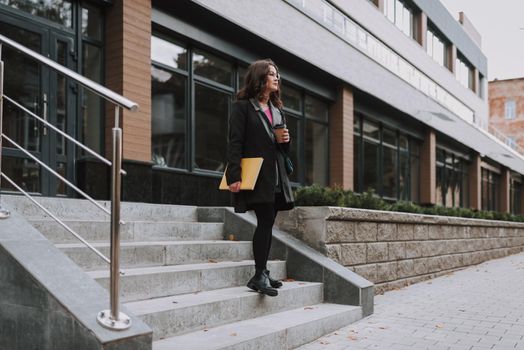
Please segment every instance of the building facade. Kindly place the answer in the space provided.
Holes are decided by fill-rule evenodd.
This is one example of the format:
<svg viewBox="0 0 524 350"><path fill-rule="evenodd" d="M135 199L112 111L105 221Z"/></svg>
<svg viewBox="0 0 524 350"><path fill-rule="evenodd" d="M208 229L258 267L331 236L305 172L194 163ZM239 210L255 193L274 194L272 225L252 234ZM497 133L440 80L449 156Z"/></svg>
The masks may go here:
<svg viewBox="0 0 524 350"><path fill-rule="evenodd" d="M488 132L487 61L480 48L480 39L464 15L458 23L438 1L408 0L272 0L261 2L253 0L180 0L46 1L0 0L0 20L1 32L139 103L139 113L124 112L121 121L124 132L124 200L199 205L230 205L229 194L217 190L226 159L228 119L235 93L240 89L248 64L256 59L270 57L278 64L282 78L282 95L292 139L291 157L297 169L292 176L294 186L317 184L343 187L359 192L371 189L387 200L409 200L422 204L520 212L524 158ZM46 112L51 121L102 154L109 155L113 111L92 94L6 49L2 54L7 67L5 92L36 113ZM97 198L108 198L108 168L5 104L4 132L22 142L36 155ZM4 171L31 192L48 196L73 195L21 153L4 143ZM13 189L1 183L5 192Z"/></svg>

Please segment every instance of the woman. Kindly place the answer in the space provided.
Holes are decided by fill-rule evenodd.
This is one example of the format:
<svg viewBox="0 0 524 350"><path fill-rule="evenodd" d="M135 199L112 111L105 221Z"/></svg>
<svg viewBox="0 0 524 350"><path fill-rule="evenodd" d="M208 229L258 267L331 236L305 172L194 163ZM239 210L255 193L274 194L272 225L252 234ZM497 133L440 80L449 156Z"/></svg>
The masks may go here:
<svg viewBox="0 0 524 350"><path fill-rule="evenodd" d="M257 225L253 238L253 253L255 261L255 274L246 285L250 288L265 295L274 296L279 295L276 289L282 286L281 282L270 277L266 266L270 251L272 236L272 229L278 210L288 210L293 208L293 197L287 174L284 155L289 149L290 136L285 124L285 119L282 113L282 102L280 98L280 78L277 67L273 61L267 59L256 61L249 66L245 79L245 86L237 93L237 100L233 105L230 119L228 153L228 166L226 172L226 178L229 189L233 194L233 201L235 208L235 212L245 212L249 210L254 210L257 218ZM241 179L240 159L261 156L264 160L254 190L250 191L240 191Z"/></svg>

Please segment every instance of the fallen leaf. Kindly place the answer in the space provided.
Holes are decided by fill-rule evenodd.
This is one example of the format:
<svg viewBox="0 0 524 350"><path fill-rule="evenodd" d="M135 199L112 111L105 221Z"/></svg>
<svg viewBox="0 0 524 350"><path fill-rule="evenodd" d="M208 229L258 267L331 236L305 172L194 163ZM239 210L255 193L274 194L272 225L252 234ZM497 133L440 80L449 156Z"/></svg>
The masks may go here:
<svg viewBox="0 0 524 350"><path fill-rule="evenodd" d="M217 260L213 259L209 259L208 262L211 263L217 263Z"/></svg>
<svg viewBox="0 0 524 350"><path fill-rule="evenodd" d="M177 304L179 302L175 301L172 301L172 303Z"/></svg>
<svg viewBox="0 0 524 350"><path fill-rule="evenodd" d="M348 339L353 340L357 340L358 338L359 337L352 335L347 336Z"/></svg>
<svg viewBox="0 0 524 350"><path fill-rule="evenodd" d="M232 332L231 334L230 332L230 336L237 336L237 333L236 332Z"/></svg>
<svg viewBox="0 0 524 350"><path fill-rule="evenodd" d="M294 282L295 280L291 278L287 278L282 281L289 282Z"/></svg>
<svg viewBox="0 0 524 350"><path fill-rule="evenodd" d="M307 306L309 307L304 307L304 310L311 310L315 308L311 307Z"/></svg>
<svg viewBox="0 0 524 350"><path fill-rule="evenodd" d="M442 324L436 324L435 327L438 328L442 328L445 326Z"/></svg>
<svg viewBox="0 0 524 350"><path fill-rule="evenodd" d="M334 332L335 335L339 335L339 333L338 332Z"/></svg>
<svg viewBox="0 0 524 350"><path fill-rule="evenodd" d="M320 344L326 345L330 343L327 341L320 341Z"/></svg>
<svg viewBox="0 0 524 350"><path fill-rule="evenodd" d="M379 329L388 329L388 327L382 326L380 326Z"/></svg>
<svg viewBox="0 0 524 350"><path fill-rule="evenodd" d="M235 236L232 234L231 233L228 237L229 240L231 241L235 241Z"/></svg>
<svg viewBox="0 0 524 350"><path fill-rule="evenodd" d="M204 332L207 332L209 330L207 329L203 329Z"/></svg>
<svg viewBox="0 0 524 350"><path fill-rule="evenodd" d="M300 285L304 285L307 283L303 282L299 282L298 284Z"/></svg>

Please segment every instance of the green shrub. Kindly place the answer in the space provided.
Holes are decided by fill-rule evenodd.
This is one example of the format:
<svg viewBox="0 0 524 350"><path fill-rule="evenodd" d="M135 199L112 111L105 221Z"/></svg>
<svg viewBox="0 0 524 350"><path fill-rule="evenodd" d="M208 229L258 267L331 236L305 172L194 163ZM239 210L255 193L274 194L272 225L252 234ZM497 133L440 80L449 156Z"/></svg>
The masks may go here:
<svg viewBox="0 0 524 350"><path fill-rule="evenodd" d="M360 194L338 188L322 187L318 185L302 187L295 190L295 204L298 206L334 206L378 210L383 210L410 213L459 217L492 220L500 220L507 221L524 222L524 215L513 215L508 213L504 213L489 211L480 211L467 208L451 208L438 205L427 207L418 205L408 201L399 201L391 204L376 195L372 189Z"/></svg>

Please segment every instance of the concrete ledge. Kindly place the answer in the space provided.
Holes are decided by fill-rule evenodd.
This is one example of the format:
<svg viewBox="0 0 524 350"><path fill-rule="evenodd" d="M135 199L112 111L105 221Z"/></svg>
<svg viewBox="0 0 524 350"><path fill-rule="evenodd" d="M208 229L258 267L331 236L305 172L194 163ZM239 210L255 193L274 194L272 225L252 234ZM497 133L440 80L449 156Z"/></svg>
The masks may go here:
<svg viewBox="0 0 524 350"><path fill-rule="evenodd" d="M319 252L374 283L376 292L379 293L445 273L488 260L502 257L524 251L524 223L427 215L336 207L298 207L291 211L279 213L276 225L306 243Z"/></svg>
<svg viewBox="0 0 524 350"><path fill-rule="evenodd" d="M37 347L41 349L129 349L146 350L152 347L152 331L146 324L123 308L121 309L132 318L133 325L129 330L119 332L107 330L97 323L96 316L98 312L109 308L109 294L104 289L68 258L18 214L12 210L11 218L0 221L0 296L0 349L31 349Z"/></svg>
<svg viewBox="0 0 524 350"><path fill-rule="evenodd" d="M270 259L281 259L286 260L286 267L288 275L298 280L304 280L314 282L322 282L324 286L324 301L334 303L361 306L364 317L373 313L374 287L372 283L315 250L300 240L279 229L274 229L272 247ZM223 208L224 214L224 231L234 233L236 240L251 240L256 226L256 217L250 213L244 214L236 214L232 208ZM207 209L213 217L217 217L217 208L199 208L199 218L205 217Z"/></svg>

